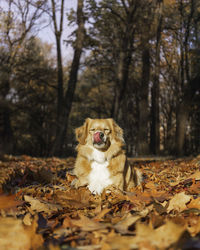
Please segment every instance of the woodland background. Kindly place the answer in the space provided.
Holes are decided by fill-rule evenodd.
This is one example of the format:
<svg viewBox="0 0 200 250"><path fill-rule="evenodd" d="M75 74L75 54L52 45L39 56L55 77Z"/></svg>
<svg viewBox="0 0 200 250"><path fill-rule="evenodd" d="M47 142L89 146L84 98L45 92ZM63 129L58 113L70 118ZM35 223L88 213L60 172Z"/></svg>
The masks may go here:
<svg viewBox="0 0 200 250"><path fill-rule="evenodd" d="M0 8L0 153L25 154L36 156L67 156L73 154L75 145L74 129L82 124L86 117L97 118L107 118L113 117L124 130L128 155L194 155L200 153L200 1L196 0L95 0L77 0L77 10L66 11L64 0L57 1L53 0L2 0L8 9ZM43 26L45 15L54 27L56 55L53 51L53 45L42 42L37 35L38 30ZM61 46L62 42L73 47L73 57L71 61L63 59ZM66 14L74 31L69 37L62 37L63 31L63 21Z"/></svg>

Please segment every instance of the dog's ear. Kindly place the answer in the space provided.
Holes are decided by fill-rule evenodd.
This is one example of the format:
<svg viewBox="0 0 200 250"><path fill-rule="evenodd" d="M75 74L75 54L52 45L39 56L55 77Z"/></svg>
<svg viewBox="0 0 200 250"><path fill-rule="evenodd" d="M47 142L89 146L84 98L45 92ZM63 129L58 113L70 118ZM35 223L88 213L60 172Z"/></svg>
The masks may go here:
<svg viewBox="0 0 200 250"><path fill-rule="evenodd" d="M124 144L125 142L123 136L123 132L122 128L118 127L120 126L118 125L117 124L113 119L109 119L111 123L112 129L112 134L115 140L118 141L119 141Z"/></svg>
<svg viewBox="0 0 200 250"><path fill-rule="evenodd" d="M86 122L80 127L75 129L75 133L77 141L81 144L84 145L86 142L86 138L88 134L88 127L89 121L92 119L88 118L84 121Z"/></svg>

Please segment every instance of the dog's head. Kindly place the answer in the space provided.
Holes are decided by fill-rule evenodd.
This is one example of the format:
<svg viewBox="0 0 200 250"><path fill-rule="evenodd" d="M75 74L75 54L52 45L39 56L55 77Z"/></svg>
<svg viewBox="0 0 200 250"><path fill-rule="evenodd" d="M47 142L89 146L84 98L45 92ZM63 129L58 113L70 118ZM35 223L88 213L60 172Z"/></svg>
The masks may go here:
<svg viewBox="0 0 200 250"><path fill-rule="evenodd" d="M123 130L117 125L113 119L93 119L87 118L84 124L80 127L75 130L76 136L76 138L80 144L84 145L85 144L93 146L98 149L105 150L115 141L122 142L120 143L124 144L123 134Z"/></svg>

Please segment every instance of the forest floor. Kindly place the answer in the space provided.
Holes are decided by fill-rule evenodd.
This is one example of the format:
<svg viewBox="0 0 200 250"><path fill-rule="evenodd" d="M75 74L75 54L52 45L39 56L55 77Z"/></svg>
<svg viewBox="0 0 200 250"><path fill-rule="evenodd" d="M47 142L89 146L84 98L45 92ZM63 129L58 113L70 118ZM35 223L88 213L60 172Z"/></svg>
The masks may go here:
<svg viewBox="0 0 200 250"><path fill-rule="evenodd" d="M4 160L0 162L0 250L9 250L47 249L54 250L61 249L65 250L80 249L84 250L99 249L107 250L112 249L126 250L131 249L144 249L148 250L161 249L200 249L200 157L169 160L130 159L131 163L141 169L145 178L142 186L133 189L129 192L121 192L115 189L109 194L104 193L100 196L93 195L84 187L77 190L71 188L70 184L74 177L71 173L75 159L71 158L64 159L54 158L43 159L26 156L15 157L11 156L5 156Z"/></svg>

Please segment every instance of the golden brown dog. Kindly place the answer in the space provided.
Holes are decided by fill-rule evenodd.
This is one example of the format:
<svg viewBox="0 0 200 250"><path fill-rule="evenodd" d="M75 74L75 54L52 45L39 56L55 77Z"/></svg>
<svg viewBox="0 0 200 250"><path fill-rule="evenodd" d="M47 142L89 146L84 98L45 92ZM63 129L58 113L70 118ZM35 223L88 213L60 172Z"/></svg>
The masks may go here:
<svg viewBox="0 0 200 250"><path fill-rule="evenodd" d="M76 188L87 185L88 189L94 194L101 194L104 189L108 189L112 187L118 188L121 190L127 190L141 183L141 174L139 170L132 170L127 162L125 152L123 148L124 147L123 130L115 123L113 119L93 119L87 118L83 126L80 127L75 130L76 137L79 143L77 147L78 154L77 157L74 170L77 180L73 183Z"/></svg>

